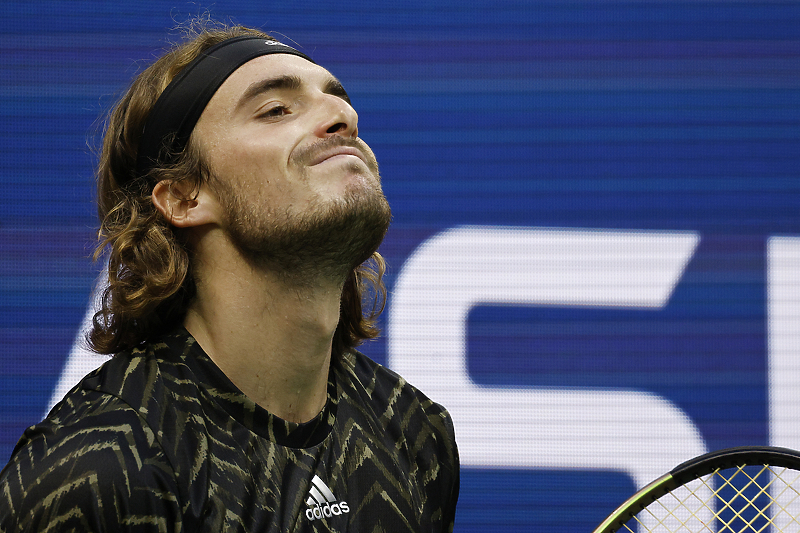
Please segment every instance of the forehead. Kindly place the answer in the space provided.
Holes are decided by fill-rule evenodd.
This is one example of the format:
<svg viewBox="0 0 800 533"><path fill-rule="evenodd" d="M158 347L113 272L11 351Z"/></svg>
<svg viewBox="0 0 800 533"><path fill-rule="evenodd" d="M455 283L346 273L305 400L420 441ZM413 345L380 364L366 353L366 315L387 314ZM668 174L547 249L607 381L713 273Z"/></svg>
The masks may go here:
<svg viewBox="0 0 800 533"><path fill-rule="evenodd" d="M212 100L216 99L218 95L222 98L238 100L253 88L254 84L260 84L266 81L281 78L292 77L301 81L304 87L323 87L336 78L325 69L301 57L289 54L271 54L258 57L246 63L233 72L220 87Z"/></svg>

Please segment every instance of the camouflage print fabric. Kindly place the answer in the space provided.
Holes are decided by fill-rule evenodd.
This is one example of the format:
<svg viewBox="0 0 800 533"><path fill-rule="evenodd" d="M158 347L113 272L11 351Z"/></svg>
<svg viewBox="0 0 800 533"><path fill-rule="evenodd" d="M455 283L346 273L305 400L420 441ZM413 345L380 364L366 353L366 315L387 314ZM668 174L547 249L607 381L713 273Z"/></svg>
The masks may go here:
<svg viewBox="0 0 800 533"><path fill-rule="evenodd" d="M452 424L446 411L387 369L358 353L347 353L332 363L326 408L312 421L298 425L276 418L244 396L214 364L183 328L132 352L120 354L88 376L58 404L44 421L26 430L0 477L0 532L52 532L73 531L144 532L436 532L452 530L458 490L459 468Z"/></svg>

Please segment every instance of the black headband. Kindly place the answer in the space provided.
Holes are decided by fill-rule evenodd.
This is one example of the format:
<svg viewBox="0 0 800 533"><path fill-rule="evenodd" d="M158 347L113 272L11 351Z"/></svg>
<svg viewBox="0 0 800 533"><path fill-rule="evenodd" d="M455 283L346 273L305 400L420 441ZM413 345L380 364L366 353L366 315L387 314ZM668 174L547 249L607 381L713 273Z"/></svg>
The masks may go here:
<svg viewBox="0 0 800 533"><path fill-rule="evenodd" d="M137 176L143 176L160 163L169 162L171 157L183 151L196 124L209 101L222 84L234 71L247 62L259 56L278 53L297 55L313 63L308 56L291 47L270 39L251 36L241 36L226 40L209 48L185 67L170 83L158 98L147 119L139 144L136 166Z"/></svg>

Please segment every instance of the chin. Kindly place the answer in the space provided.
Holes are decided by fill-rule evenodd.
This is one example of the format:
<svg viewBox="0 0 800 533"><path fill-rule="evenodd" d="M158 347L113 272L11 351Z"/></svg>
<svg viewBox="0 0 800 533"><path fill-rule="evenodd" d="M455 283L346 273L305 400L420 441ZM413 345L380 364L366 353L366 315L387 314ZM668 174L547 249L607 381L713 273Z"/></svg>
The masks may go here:
<svg viewBox="0 0 800 533"><path fill-rule="evenodd" d="M363 170L345 183L340 194L330 194L326 200L320 194L303 213L265 213L251 204L246 205L238 199L228 203L229 222L226 229L232 241L245 256L271 270L279 271L291 278L308 279L317 276L341 277L346 275L356 266L370 258L382 242L391 220L391 210L381 190L379 179L371 173L366 174Z"/></svg>

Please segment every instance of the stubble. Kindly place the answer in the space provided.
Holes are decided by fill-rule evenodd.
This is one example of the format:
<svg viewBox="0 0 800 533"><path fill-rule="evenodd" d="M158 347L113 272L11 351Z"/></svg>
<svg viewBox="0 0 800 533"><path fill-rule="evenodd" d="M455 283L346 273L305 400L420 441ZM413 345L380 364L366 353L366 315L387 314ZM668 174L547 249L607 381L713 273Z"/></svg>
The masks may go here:
<svg viewBox="0 0 800 533"><path fill-rule="evenodd" d="M352 269L366 261L382 242L391 220L391 210L381 189L377 165L371 157L368 164L372 177L362 177L347 185L342 196L335 198L314 198L305 211L298 213L285 208L280 212L245 198L223 179L213 179L215 189L226 212L226 231L237 249L254 264L280 274L286 281L296 284L306 284L320 277L342 281ZM301 170L321 151L333 145L358 142L335 137L330 140L321 141L299 153L293 162ZM364 167L358 161L347 165L347 172L364 173ZM306 173L303 179L310 179Z"/></svg>

